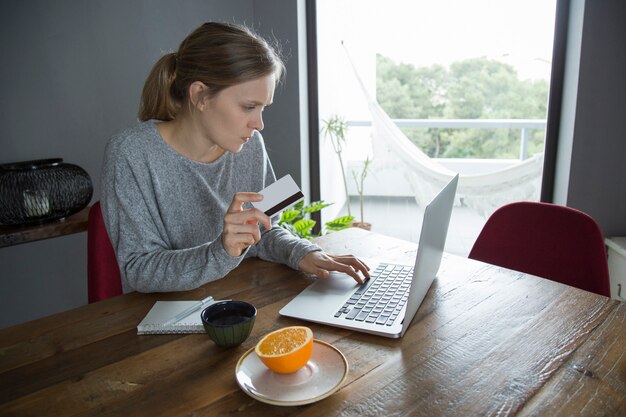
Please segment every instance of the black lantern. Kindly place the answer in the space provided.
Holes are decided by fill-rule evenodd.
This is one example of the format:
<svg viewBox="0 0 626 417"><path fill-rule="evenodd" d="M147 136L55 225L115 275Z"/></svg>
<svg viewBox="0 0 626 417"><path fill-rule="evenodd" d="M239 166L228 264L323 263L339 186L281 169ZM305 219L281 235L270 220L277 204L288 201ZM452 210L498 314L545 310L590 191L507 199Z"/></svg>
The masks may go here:
<svg viewBox="0 0 626 417"><path fill-rule="evenodd" d="M24 225L42 223L60 219L73 214L81 210L89 204L93 193L93 188L91 180L87 172L79 166L63 162L62 158L55 158L12 163L0 165L0 225Z"/></svg>

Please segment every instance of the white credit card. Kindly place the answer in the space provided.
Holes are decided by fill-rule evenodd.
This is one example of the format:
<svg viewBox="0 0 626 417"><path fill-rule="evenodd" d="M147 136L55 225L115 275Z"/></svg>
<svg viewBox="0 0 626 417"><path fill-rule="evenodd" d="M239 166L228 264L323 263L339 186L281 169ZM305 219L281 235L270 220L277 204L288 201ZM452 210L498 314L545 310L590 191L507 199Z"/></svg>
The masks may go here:
<svg viewBox="0 0 626 417"><path fill-rule="evenodd" d="M264 196L263 201L257 202L252 202L252 205L263 212L270 217L291 205L305 198L298 186L289 174L288 174L283 177L262 190L258 192Z"/></svg>

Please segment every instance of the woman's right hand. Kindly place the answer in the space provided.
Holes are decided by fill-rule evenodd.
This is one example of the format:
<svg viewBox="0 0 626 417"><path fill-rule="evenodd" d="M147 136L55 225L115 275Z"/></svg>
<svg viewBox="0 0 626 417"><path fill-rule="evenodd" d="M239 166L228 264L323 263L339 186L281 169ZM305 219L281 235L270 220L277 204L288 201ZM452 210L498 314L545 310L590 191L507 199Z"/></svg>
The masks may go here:
<svg viewBox="0 0 626 417"><path fill-rule="evenodd" d="M270 218L262 212L256 208L244 209L243 206L245 202L257 202L263 200L263 195L252 192L239 192L235 194L224 218L224 226L222 236L222 242L225 249L228 254L234 257L240 256L248 247L255 244L260 240L261 234L259 224L260 222L268 231L272 227Z"/></svg>

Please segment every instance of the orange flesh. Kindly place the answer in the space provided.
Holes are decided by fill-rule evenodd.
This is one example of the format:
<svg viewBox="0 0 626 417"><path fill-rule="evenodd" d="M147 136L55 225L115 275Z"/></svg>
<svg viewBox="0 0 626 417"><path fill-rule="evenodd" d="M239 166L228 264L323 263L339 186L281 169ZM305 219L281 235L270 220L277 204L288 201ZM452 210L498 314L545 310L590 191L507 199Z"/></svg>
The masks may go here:
<svg viewBox="0 0 626 417"><path fill-rule="evenodd" d="M313 344L313 336L312 332L309 328L302 326L292 326L274 331L263 338L256 346L255 351L263 363L272 370L279 373L292 373L303 367L311 357Z"/></svg>

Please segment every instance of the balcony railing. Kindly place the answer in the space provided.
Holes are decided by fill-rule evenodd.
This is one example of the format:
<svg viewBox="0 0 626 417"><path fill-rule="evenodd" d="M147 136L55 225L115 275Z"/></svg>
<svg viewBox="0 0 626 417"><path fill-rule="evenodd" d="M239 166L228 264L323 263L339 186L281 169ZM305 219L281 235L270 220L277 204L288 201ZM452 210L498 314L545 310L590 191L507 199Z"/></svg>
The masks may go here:
<svg viewBox="0 0 626 417"><path fill-rule="evenodd" d="M513 166L521 160L529 158L528 144L533 130L546 130L546 120L535 119L394 119L392 121L400 128L464 129L519 129L519 152L518 159L468 158L434 158L439 164L452 171L467 175L484 174L493 172ZM411 196L414 192L403 176L402 171L391 168L376 171L376 175L368 176L366 180L365 194L373 196ZM349 177L351 171L361 172L364 160L371 150L368 146L363 146L364 136L362 132L371 128L372 122L368 120L347 120L348 129L347 160L347 169ZM358 195L354 181L348 181L348 187L349 195ZM377 155L371 155L375 160Z"/></svg>
<svg viewBox="0 0 626 417"><path fill-rule="evenodd" d="M468 128L497 129L520 129L519 159L523 160L528 158L528 144L530 136L530 131L534 129L546 129L546 120L538 119L393 119L393 121L399 128L417 128L464 129ZM368 120L351 120L347 122L348 127L367 127L371 126L372 122Z"/></svg>

